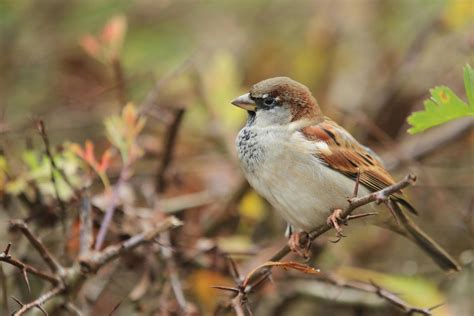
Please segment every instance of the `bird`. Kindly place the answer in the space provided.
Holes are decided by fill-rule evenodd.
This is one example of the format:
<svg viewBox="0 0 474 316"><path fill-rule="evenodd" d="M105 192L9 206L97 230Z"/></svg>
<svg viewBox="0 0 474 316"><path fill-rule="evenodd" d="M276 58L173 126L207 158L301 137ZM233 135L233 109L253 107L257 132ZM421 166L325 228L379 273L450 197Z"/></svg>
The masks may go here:
<svg viewBox="0 0 474 316"><path fill-rule="evenodd" d="M315 98L306 86L287 77L275 77L255 83L248 92L231 101L232 104L247 111L248 115L246 124L237 135L235 142L239 162L246 179L256 192L266 199L288 224L292 232L289 241L290 248L300 254L298 248L301 235L327 222L337 229L339 236L343 236L340 227L340 213L347 205L347 198L353 194L355 185L359 183L359 194L364 195L381 190L395 183L394 179L384 167L380 158L369 148L361 144L345 129L323 114ZM397 212L381 210L384 206L371 203L362 207L363 211L377 211L375 224L393 231L406 237L415 243L425 252L445 271L460 271L460 266L444 249L418 227L407 213L417 213L401 191L390 196L390 202ZM403 217L398 221L396 213Z"/></svg>

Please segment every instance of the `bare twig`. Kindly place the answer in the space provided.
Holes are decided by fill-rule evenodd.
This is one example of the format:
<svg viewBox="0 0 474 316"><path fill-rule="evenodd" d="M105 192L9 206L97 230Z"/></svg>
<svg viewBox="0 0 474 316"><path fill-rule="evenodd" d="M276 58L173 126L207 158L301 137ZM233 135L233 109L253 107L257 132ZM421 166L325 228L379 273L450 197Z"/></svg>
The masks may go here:
<svg viewBox="0 0 474 316"><path fill-rule="evenodd" d="M9 314L8 299L8 292L6 276L4 272L2 264L0 262L0 278L2 294L2 306L3 312L7 315ZM1 253L0 256L1 258Z"/></svg>
<svg viewBox="0 0 474 316"><path fill-rule="evenodd" d="M79 256L82 257L88 253L92 245L93 239L92 224L91 209L91 205L89 196L87 192L83 192L82 197L82 204L80 210L80 251Z"/></svg>
<svg viewBox="0 0 474 316"><path fill-rule="evenodd" d="M423 315L427 316L432 315L431 310L441 305L439 305L429 308L420 308L412 306L407 302L402 299L396 294L388 290L383 288L371 281L369 282L346 280L338 275L325 273L321 273L315 276L320 281L331 284L339 288L346 288L374 294L389 304L401 310L408 315ZM302 284L296 283L297 286Z"/></svg>
<svg viewBox="0 0 474 316"><path fill-rule="evenodd" d="M172 249L169 247L161 247L161 252L163 256L166 260L166 265L170 284L177 302L181 310L186 314L189 310L189 306L184 294L179 276L179 273L177 269L176 262L173 256ZM169 230L160 235L160 239L163 243L167 244L171 244Z"/></svg>
<svg viewBox="0 0 474 316"><path fill-rule="evenodd" d="M245 316L244 310L244 306L247 304L247 300L244 294L245 293L238 293L231 301L231 305L235 312L236 316Z"/></svg>
<svg viewBox="0 0 474 316"><path fill-rule="evenodd" d="M428 315L428 316L432 315L430 309L424 309L411 306L393 293L387 290L382 288L373 282L371 282L373 287L374 292L379 296L391 304L401 309L408 315L420 314L421 315ZM353 283L348 285L352 287L356 288Z"/></svg>
<svg viewBox="0 0 474 316"><path fill-rule="evenodd" d="M49 139L47 135L44 123L41 119L37 123L37 127L39 132L41 136L45 147L45 151L48 158L50 162L50 179L53 185L57 201L61 212L61 217L60 215L62 226L62 230L63 236L67 236L67 228L66 219L67 213L66 206L64 202L60 197L58 184L55 175L55 171L57 171L61 174L60 170L56 164L50 148L50 144ZM68 182L67 177L63 177L70 187L72 187L70 183Z"/></svg>
<svg viewBox="0 0 474 316"><path fill-rule="evenodd" d="M340 216L342 220L346 219L358 208L372 202L380 203L388 199L390 195L395 193L408 186L413 185L417 178L413 175L408 175L402 180L382 190L368 194L362 197L349 199L349 205L342 211ZM271 274L271 267L267 267L256 272L249 281L250 285L245 288L245 292L249 292L253 289L251 284L263 277L265 278ZM334 227L326 223L319 226L308 234L308 238L312 241ZM278 261L285 257L290 251L289 245L285 245L267 261Z"/></svg>
<svg viewBox="0 0 474 316"><path fill-rule="evenodd" d="M56 296L60 294L64 291L64 287L62 285L58 286L57 286L50 290L45 293L35 300L27 304L23 304L21 308L12 315L17 316L23 315L30 310L34 308L38 308L42 311L44 315L48 315L48 313L43 309L42 305L49 300ZM20 303L22 302L17 302Z"/></svg>
<svg viewBox="0 0 474 316"><path fill-rule="evenodd" d="M243 281L239 282L236 287L216 287L220 289L232 292L233 296L230 301L230 305L234 310L237 315L244 315L244 306L251 314L247 301L247 294L249 293L261 284L270 276L273 265L268 263L278 262L290 252L288 244L283 247L267 261L267 263L260 266L253 270ZM410 174L400 181L382 190L371 193L359 198L355 197L348 199L349 204L345 209L341 211L340 216L342 222L357 218L373 215L372 213L365 213L361 216L351 215L353 211L362 206L372 202L379 204L388 201L391 195L398 192L402 189L414 184L416 180L415 176ZM334 227L328 223L321 225L309 233L306 238L310 241L312 241ZM379 292L392 299L387 293L380 290ZM410 309L410 313L418 312L418 309ZM432 315L430 314L422 314L425 315Z"/></svg>
<svg viewBox="0 0 474 316"><path fill-rule="evenodd" d="M22 271L22 273L30 273L39 277L40 278L52 283L52 284L56 285L59 281L58 280L55 276L37 269L35 267L31 266L13 258L9 255L4 252L0 253L0 260L1 262L5 262L12 265L16 267Z"/></svg>
<svg viewBox="0 0 474 316"><path fill-rule="evenodd" d="M357 168L357 174L354 188L352 198L356 198L358 195L360 183L360 179L361 173L359 168Z"/></svg>
<svg viewBox="0 0 474 316"><path fill-rule="evenodd" d="M38 252L47 265L48 265L52 272L56 272L61 274L63 272L63 268L43 244L29 229L25 222L21 220L11 220L10 226L15 229L19 229L22 232L32 245Z"/></svg>
<svg viewBox="0 0 474 316"><path fill-rule="evenodd" d="M130 168L130 163L126 163L122 168L117 183L113 186L110 199L105 210L105 214L100 227L95 244L94 249L97 251L101 249L107 233L108 229L113 217L116 208L119 201L119 193L122 186L128 179L131 173Z"/></svg>
<svg viewBox="0 0 474 316"><path fill-rule="evenodd" d="M167 136L165 138L165 142L163 148L163 156L157 172L156 187L156 191L160 193L164 192L166 188L166 181L165 177L167 169L172 160L173 155L179 129L183 118L185 113L185 109L181 108L181 109L176 110L173 122L171 124L167 132Z"/></svg>
<svg viewBox="0 0 474 316"><path fill-rule="evenodd" d="M72 183L69 180L69 179L61 168L58 167L52 154L51 149L49 138L43 121L39 120L37 123L37 127L44 144L45 148L45 151L47 156L50 161L52 169L56 171L60 174L64 181L75 195L76 191L76 190Z"/></svg>
<svg viewBox="0 0 474 316"><path fill-rule="evenodd" d="M182 222L175 217L168 217L151 230L138 234L117 245L112 245L107 247L100 252L92 253L88 258L84 258L81 260L81 265L89 271L95 272L107 263L111 261L127 251L129 251L147 242L153 241L159 234L170 229L175 228L182 225Z"/></svg>

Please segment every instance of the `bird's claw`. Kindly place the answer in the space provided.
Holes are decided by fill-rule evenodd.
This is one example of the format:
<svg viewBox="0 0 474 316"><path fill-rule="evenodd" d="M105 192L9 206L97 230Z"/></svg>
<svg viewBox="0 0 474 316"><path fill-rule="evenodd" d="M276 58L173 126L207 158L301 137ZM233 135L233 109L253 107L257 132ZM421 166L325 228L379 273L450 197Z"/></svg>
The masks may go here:
<svg viewBox="0 0 474 316"><path fill-rule="evenodd" d="M307 232L299 232L297 233L292 233L289 238L288 243L288 245L291 251L297 253L297 254L307 260L310 256L310 251L311 241Z"/></svg>
<svg viewBox="0 0 474 316"><path fill-rule="evenodd" d="M327 224L333 227L336 231L336 240L330 242L336 243L340 241L343 237L347 236L342 233L342 229L340 225L345 223L345 220L341 217L342 211L341 209L335 209L332 213L327 219Z"/></svg>

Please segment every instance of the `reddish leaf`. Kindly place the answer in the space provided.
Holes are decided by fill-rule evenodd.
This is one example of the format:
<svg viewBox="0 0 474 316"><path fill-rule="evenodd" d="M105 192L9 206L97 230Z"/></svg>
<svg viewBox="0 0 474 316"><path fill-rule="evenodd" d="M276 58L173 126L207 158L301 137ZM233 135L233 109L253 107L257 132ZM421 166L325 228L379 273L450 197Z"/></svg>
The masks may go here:
<svg viewBox="0 0 474 316"><path fill-rule="evenodd" d="M110 164L111 156L111 150L109 149L107 149L102 155L100 162L97 168L97 172L105 172L108 168Z"/></svg>
<svg viewBox="0 0 474 316"><path fill-rule="evenodd" d="M85 144L85 149L84 160L90 164L92 166L96 166L97 163L94 154L94 144L89 140L87 140Z"/></svg>
<svg viewBox="0 0 474 316"><path fill-rule="evenodd" d="M258 266L251 271L250 272L246 277L243 283L243 287L247 286L249 281L254 274L259 270L266 267L278 267L282 268L286 270L291 269L299 271L308 274L317 274L321 271L318 269L316 269L307 265L296 262L279 262L269 261L259 266Z"/></svg>
<svg viewBox="0 0 474 316"><path fill-rule="evenodd" d="M123 15L119 15L111 18L104 27L101 34L101 40L104 44L111 45L119 45L123 39L126 29L126 19Z"/></svg>
<svg viewBox="0 0 474 316"><path fill-rule="evenodd" d="M101 46L97 39L93 36L89 34L83 36L80 41L80 45L84 50L87 54L94 58L98 58L99 57L100 47Z"/></svg>

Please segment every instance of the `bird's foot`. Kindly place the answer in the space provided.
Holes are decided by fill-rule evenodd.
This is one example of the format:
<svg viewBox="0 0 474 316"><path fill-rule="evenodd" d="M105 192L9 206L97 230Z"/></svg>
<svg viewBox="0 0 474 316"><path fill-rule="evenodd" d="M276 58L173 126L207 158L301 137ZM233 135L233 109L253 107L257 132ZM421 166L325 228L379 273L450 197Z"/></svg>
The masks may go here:
<svg viewBox="0 0 474 316"><path fill-rule="evenodd" d="M332 213L327 219L327 224L333 227L336 231L336 240L331 242L337 242L344 237L346 237L342 232L341 224L344 224L346 221L341 218L342 210L340 209L335 209Z"/></svg>
<svg viewBox="0 0 474 316"><path fill-rule="evenodd" d="M298 232L296 233L292 233L289 238L288 241L288 245L291 251L297 253L297 254L307 260L310 256L310 251L311 241L307 232Z"/></svg>

